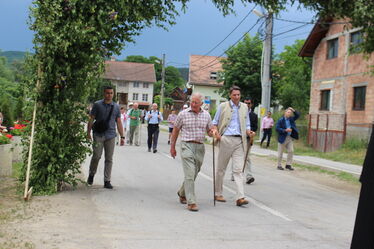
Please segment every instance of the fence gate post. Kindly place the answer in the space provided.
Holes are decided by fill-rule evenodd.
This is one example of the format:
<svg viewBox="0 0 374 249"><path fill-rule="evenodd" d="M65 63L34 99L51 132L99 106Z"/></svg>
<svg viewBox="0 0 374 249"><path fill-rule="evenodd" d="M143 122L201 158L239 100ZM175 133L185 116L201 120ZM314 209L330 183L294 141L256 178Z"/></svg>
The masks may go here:
<svg viewBox="0 0 374 249"><path fill-rule="evenodd" d="M327 137L328 133L329 121L329 116L330 115L326 114L326 126L325 135L324 148L324 152L328 151L327 150Z"/></svg>

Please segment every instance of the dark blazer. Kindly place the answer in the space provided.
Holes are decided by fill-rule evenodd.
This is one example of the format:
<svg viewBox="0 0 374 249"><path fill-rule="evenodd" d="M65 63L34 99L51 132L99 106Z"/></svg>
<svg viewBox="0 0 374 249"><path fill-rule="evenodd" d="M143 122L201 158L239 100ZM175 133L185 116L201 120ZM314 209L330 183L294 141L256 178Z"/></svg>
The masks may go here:
<svg viewBox="0 0 374 249"><path fill-rule="evenodd" d="M276 130L278 133L278 142L282 144L285 142L287 136L287 132L285 131L287 127L286 126L286 118L283 116L277 121L276 126ZM292 138L297 139L299 138L298 132L295 121L300 117L300 113L298 111L294 111L294 116L289 118L291 127L292 130L291 135Z"/></svg>
<svg viewBox="0 0 374 249"><path fill-rule="evenodd" d="M371 136L366 155L361 175L360 180L362 184L360 194L355 223L354 231L351 244L351 249L370 249L374 248L374 238L373 240L374 232L374 152L374 131L373 129Z"/></svg>
<svg viewBox="0 0 374 249"><path fill-rule="evenodd" d="M256 132L258 128L258 118L257 114L253 112L253 109L249 114L250 121L251 131Z"/></svg>
<svg viewBox="0 0 374 249"><path fill-rule="evenodd" d="M360 181L363 185L365 183L370 183L374 185L374 124L373 127L371 136L366 155L360 179Z"/></svg>

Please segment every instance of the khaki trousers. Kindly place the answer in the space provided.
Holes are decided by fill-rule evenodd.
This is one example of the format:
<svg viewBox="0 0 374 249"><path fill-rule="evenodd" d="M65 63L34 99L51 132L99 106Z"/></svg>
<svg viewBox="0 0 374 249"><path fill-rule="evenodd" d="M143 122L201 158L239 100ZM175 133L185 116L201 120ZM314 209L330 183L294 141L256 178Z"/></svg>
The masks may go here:
<svg viewBox="0 0 374 249"><path fill-rule="evenodd" d="M221 137L219 148L217 169L216 174L215 196L221 196L223 191L223 181L225 174L230 158L232 159L233 173L234 180L236 184L237 190L236 195L236 199L244 198L244 179L242 171L244 160L245 153L244 151L241 137L225 136L225 135Z"/></svg>
<svg viewBox="0 0 374 249"><path fill-rule="evenodd" d="M253 147L249 144L251 140L247 139L247 145L250 146L249 149L247 158L246 163L244 174L246 181L250 180L249 179L253 178L252 169L252 162L250 157L251 147ZM231 179L234 179L233 174L232 172ZM233 162L232 164L232 170L233 168ZM243 152L246 153L246 152L247 151ZM245 154L244 155L245 157Z"/></svg>
<svg viewBox="0 0 374 249"><path fill-rule="evenodd" d="M292 165L293 159L293 154L294 150L293 145L293 139L289 136L287 136L285 141L283 144L279 143L278 144L278 166L281 166L282 164L283 153L286 148L288 154L287 157L286 165Z"/></svg>
<svg viewBox="0 0 374 249"><path fill-rule="evenodd" d="M187 143L182 141L181 144L181 153L182 163L184 174L184 181L178 193L181 196L186 197L188 204L196 204L195 187L195 180L197 176L200 171L204 158L205 150L204 144Z"/></svg>
<svg viewBox="0 0 374 249"><path fill-rule="evenodd" d="M139 140L139 125L135 126L130 126L130 131L129 144L132 145L133 143L134 142L136 146L139 146L140 145Z"/></svg>
<svg viewBox="0 0 374 249"><path fill-rule="evenodd" d="M104 181L110 181L111 179L111 175L113 160L113 156L115 145L115 140L116 138L109 139L105 139L105 136L95 136L94 134L93 139L93 153L90 164L89 173L91 175L95 175L96 173L99 161L102 155L103 149L105 154L104 169Z"/></svg>

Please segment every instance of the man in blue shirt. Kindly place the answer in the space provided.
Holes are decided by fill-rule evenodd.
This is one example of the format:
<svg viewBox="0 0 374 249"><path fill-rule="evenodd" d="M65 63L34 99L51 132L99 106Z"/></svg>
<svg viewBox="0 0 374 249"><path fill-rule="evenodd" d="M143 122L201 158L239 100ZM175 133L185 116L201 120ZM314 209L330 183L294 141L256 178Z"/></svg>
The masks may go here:
<svg viewBox="0 0 374 249"><path fill-rule="evenodd" d="M91 130L93 130L93 155L90 163L89 176L87 182L89 185L93 185L94 176L97 170L98 164L104 148L105 154L104 183L104 188L112 189L113 187L110 182L113 160L113 156L115 144L116 131L115 130L117 125L118 132L121 136L120 145L124 145L124 132L121 120L121 115L119 105L112 101L114 92L112 87L107 86L104 90L104 99L95 102L91 111L87 129L87 135L90 140L92 140L91 134ZM105 128L96 128L93 123L94 119L96 124L104 122L106 123Z"/></svg>
<svg viewBox="0 0 374 249"><path fill-rule="evenodd" d="M230 87L230 101L221 103L218 108L213 121L215 135L219 141L219 147L218 162L216 174L215 195L215 200L222 202L227 202L223 196L223 180L230 158L233 163L233 177L237 187L236 198L236 205L240 206L248 204L244 194L244 185L243 166L245 159L245 153L247 146L247 136L253 136L251 129L248 107L244 103L240 102L240 88L236 86Z"/></svg>
<svg viewBox="0 0 374 249"><path fill-rule="evenodd" d="M158 111L158 105L155 103L152 104L152 109L148 112L147 113L144 120L148 121L148 141L147 139L148 147L148 152L151 152L152 144L153 141L153 153L157 153L157 147L159 132L159 123L163 120L162 113Z"/></svg>
<svg viewBox="0 0 374 249"><path fill-rule="evenodd" d="M295 121L300 117L300 113L296 111L291 107L286 109L283 117L278 120L276 126L276 130L278 133L278 164L277 169L284 170L282 166L282 162L283 152L285 148L288 154L287 156L287 160L285 168L289 170L295 170L292 166L294 148L293 147L293 139L298 139L298 132Z"/></svg>

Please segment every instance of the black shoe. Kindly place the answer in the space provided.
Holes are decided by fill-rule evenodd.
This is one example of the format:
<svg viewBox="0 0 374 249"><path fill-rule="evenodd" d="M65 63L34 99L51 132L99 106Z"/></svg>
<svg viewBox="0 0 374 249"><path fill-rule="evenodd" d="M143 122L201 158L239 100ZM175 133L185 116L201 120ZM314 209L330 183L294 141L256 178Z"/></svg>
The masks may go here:
<svg viewBox="0 0 374 249"><path fill-rule="evenodd" d="M168 145L170 145L170 139L168 142Z"/></svg>
<svg viewBox="0 0 374 249"><path fill-rule="evenodd" d="M105 181L104 184L104 188L111 189L113 189L113 187L110 182L111 181Z"/></svg>
<svg viewBox="0 0 374 249"><path fill-rule="evenodd" d="M245 182L248 184L250 184L254 182L256 180L254 179L256 178L252 177L250 178Z"/></svg>
<svg viewBox="0 0 374 249"><path fill-rule="evenodd" d="M278 166L277 169L280 170L284 170L284 169L282 166Z"/></svg>
<svg viewBox="0 0 374 249"><path fill-rule="evenodd" d="M89 175L88 179L87 180L87 184L92 185L93 184L94 176L95 175Z"/></svg>
<svg viewBox="0 0 374 249"><path fill-rule="evenodd" d="M286 165L285 168L291 171L295 170L294 169L291 165Z"/></svg>
<svg viewBox="0 0 374 249"><path fill-rule="evenodd" d="M153 153L156 153L157 151L157 149L155 149L154 148Z"/></svg>
<svg viewBox="0 0 374 249"><path fill-rule="evenodd" d="M148 148L148 152L151 152L151 148Z"/></svg>

